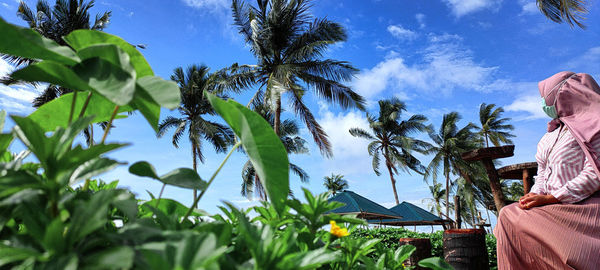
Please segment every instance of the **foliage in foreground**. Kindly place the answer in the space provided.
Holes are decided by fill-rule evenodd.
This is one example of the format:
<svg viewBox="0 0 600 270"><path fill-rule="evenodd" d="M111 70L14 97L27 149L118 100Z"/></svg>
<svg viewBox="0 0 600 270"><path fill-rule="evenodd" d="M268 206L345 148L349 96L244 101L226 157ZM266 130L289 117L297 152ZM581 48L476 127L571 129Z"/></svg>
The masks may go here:
<svg viewBox="0 0 600 270"><path fill-rule="evenodd" d="M436 231L432 233L417 232L402 228L386 228L370 229L356 228L349 237L360 239L379 239L382 241L379 243L387 249L393 250L399 248L400 246L398 239L403 238L430 238L432 249L432 255L436 257L443 257L443 231ZM496 239L493 234L486 234L486 245L488 254L490 269L494 269L497 267L496 252Z"/></svg>
<svg viewBox="0 0 600 270"><path fill-rule="evenodd" d="M0 53L40 60L11 74L13 78L35 82L47 82L72 89L73 93L62 96L42 106L28 117L10 116L15 125L11 132L0 134L0 268L21 269L326 269L405 269L403 262L415 248L407 246L394 250L381 250L380 239L358 239L347 237L350 232L338 224L363 224L356 218L325 213L341 205L327 200L327 194L313 195L305 189L306 203L287 198L289 187L289 164L285 148L270 126L260 115L233 101L224 101L209 93L205 94L211 105L232 129L238 140L212 176L206 182L191 168L179 168L159 177L152 165L144 161L136 162L129 167L129 173L163 182L163 191L166 185L201 191L189 208L176 201L162 197L162 193L148 201L139 201L129 190L117 188L115 182L107 184L90 179L126 163L108 158L107 154L128 144L105 142L113 120L125 117L121 112L138 110L156 132L161 107L175 109L181 100L176 84L156 77L142 55L131 45L118 37L95 31L83 30L75 31L64 38L69 47L60 45L30 30L8 24L0 19L0 30L5 38L0 44ZM240 210L229 204L221 208L223 214L209 215L195 208L232 152L242 146L262 181L270 202L252 209L257 215L251 219L250 210ZM78 134L89 125L103 121L110 121L100 143L86 146L77 143ZM444 261L438 258L421 260L420 265L435 269L451 269ZM14 155L9 147L16 138L28 149ZM6 118L3 111L0 115L0 131ZM333 227L330 232L322 228L329 224Z"/></svg>

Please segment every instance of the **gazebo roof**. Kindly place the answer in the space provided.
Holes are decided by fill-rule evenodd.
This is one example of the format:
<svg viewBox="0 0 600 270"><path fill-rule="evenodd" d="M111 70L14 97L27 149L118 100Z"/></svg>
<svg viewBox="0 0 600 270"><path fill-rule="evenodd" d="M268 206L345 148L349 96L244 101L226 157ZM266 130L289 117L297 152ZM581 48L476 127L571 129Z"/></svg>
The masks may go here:
<svg viewBox="0 0 600 270"><path fill-rule="evenodd" d="M387 225L396 225L400 226L415 225L440 225L446 222L446 221L439 217L415 205L408 202L404 202L394 207L390 208L391 211L403 217L399 219L372 219L368 221L369 223Z"/></svg>
<svg viewBox="0 0 600 270"><path fill-rule="evenodd" d="M356 214L358 218L369 219L393 219L400 218L403 217L386 208L370 200L351 191L346 190L337 194L328 200L340 202L345 204L345 205L329 212L331 213L344 214Z"/></svg>

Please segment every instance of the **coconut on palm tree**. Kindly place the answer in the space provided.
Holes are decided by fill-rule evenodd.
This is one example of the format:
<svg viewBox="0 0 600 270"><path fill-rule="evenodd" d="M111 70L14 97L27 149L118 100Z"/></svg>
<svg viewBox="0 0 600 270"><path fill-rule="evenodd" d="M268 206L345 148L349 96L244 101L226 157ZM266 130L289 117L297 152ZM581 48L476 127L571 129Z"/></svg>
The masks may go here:
<svg viewBox="0 0 600 270"><path fill-rule="evenodd" d="M214 148L217 153L223 153L234 140L234 133L226 126L208 119L207 116L217 115L216 113L206 98L203 92L214 90L217 86L219 81L209 71L209 67L202 65L191 65L185 71L180 67L176 68L171 76L171 80L175 81L179 87L181 95L181 103L178 109L181 117L168 116L159 124L157 137L163 137L167 131L173 128L175 129L172 138L172 144L178 149L180 140L186 133L191 146L192 153L193 169L197 171L197 161L204 162L205 158L203 152L203 141L209 142ZM194 190L194 201L198 192Z"/></svg>
<svg viewBox="0 0 600 270"><path fill-rule="evenodd" d="M335 193L341 192L349 188L348 181L344 179L344 175L338 174L333 174L333 172L331 176L325 176L324 179L324 185L328 191L328 193L329 191L333 197L337 194Z"/></svg>
<svg viewBox="0 0 600 270"><path fill-rule="evenodd" d="M395 198L396 204L400 203L398 197L394 175L398 173L398 169L401 169L408 173L413 171L423 175L425 172L425 167L421 163L413 154L416 152L421 153L425 153L431 145L427 143L410 136L420 132L425 132L429 130L425 123L427 119L425 116L417 114L412 116L408 119L401 121L401 115L406 109L406 104L396 98L379 101L379 113L377 117L367 114L370 131L364 130L360 128L351 128L349 131L352 136L364 138L371 141L368 146L368 153L373 158L372 163L373 169L378 176L380 175L379 166L381 158L383 158L390 177Z"/></svg>
<svg viewBox="0 0 600 270"><path fill-rule="evenodd" d="M536 0L536 3L541 12L548 18L553 21L558 23L567 22L571 26L576 25L583 29L586 27L580 22L586 18L582 16L588 12L585 6L586 1L582 0Z"/></svg>
<svg viewBox="0 0 600 270"><path fill-rule="evenodd" d="M438 172L441 168L446 181L446 206L450 204L449 196L450 188L450 178L452 174L464 177L467 181L471 182L469 175L472 166L461 158L461 154L474 149L478 146L475 134L471 131L475 128L474 124L470 123L459 129L457 125L461 117L456 111L443 115L443 120L438 132L430 131L428 136L433 140L434 144L428 153L435 155L427 167L424 178L432 177L435 181L438 177ZM449 216L449 207L446 207L446 216Z"/></svg>
<svg viewBox="0 0 600 270"><path fill-rule="evenodd" d="M329 59L323 59L323 55L331 45L345 41L347 37L345 29L339 24L324 18L313 18L309 12L312 1L308 0L256 0L256 7L239 0L232 0L232 11L234 22L258 62L254 65L233 65L229 70L240 79L257 86L257 96L264 96L274 115L274 130L278 133L281 122L282 98L287 98L290 106L296 115L303 121L323 155L332 157L331 145L326 134L304 102L307 92L311 91L320 98L345 108L355 108L364 109L365 100L344 83L350 81L357 70L348 62Z"/></svg>
<svg viewBox="0 0 600 270"><path fill-rule="evenodd" d="M509 132L515 129L514 127L507 123L512 119L508 118L502 118L501 115L505 110L501 107L495 108L496 104L489 104L483 103L480 105L479 116L481 127L477 127L478 133L485 142L486 147L489 147L490 140L494 146L500 146L501 143L508 144L512 144L512 140L509 138L516 137Z"/></svg>
<svg viewBox="0 0 600 270"><path fill-rule="evenodd" d="M286 119L280 124L278 134L288 154L303 154L308 153L307 142L298 135L300 131L296 122L290 119ZM267 201L267 196L261 181L251 162L248 160L245 164L242 170L242 180L241 194L249 199L251 199L253 195L256 195L260 200ZM267 105L261 102L261 97L253 101L251 108L265 119L273 126L274 124L274 117ZM309 181L309 175L300 167L290 162L289 167L291 172L292 172L298 176L301 182L305 183Z"/></svg>

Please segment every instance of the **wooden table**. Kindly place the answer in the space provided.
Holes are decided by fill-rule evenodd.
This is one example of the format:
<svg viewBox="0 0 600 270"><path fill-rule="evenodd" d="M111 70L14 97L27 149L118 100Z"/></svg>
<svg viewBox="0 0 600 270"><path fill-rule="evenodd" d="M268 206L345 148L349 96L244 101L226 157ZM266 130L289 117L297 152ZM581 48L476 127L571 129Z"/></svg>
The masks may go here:
<svg viewBox="0 0 600 270"><path fill-rule="evenodd" d="M526 162L528 163L523 163L506 166L498 169L498 173L501 178L506 179L517 179L523 181L524 191L525 194L529 193L533 184L533 178L537 173L537 162Z"/></svg>

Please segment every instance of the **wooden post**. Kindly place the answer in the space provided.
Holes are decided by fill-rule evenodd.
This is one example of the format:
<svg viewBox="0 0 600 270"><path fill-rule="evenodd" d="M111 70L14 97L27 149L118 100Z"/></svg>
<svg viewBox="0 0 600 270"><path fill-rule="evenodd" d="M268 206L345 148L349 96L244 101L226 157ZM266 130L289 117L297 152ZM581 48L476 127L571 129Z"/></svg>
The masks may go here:
<svg viewBox="0 0 600 270"><path fill-rule="evenodd" d="M524 194L526 194L530 192L532 185L532 180L529 175L529 171L526 169L524 169L523 172L523 178Z"/></svg>
<svg viewBox="0 0 600 270"><path fill-rule="evenodd" d="M460 201L460 196L456 196L454 197L455 205L455 216L456 228L460 229L462 221L460 213L461 208Z"/></svg>
<svg viewBox="0 0 600 270"><path fill-rule="evenodd" d="M482 162L486 169L490 183L490 187L493 195L496 208L499 214L499 210L505 206L505 199L501 187L500 181L496 170L492 160L490 159L483 159Z"/></svg>
<svg viewBox="0 0 600 270"><path fill-rule="evenodd" d="M498 213L499 213L500 209L506 205L505 198L501 189L498 173L493 163L493 159L503 158L513 156L514 152L514 145L505 145L507 146L482 148L467 152L462 154L462 159L466 161L481 161L486 169L489 178L490 186L494 199L495 206Z"/></svg>

